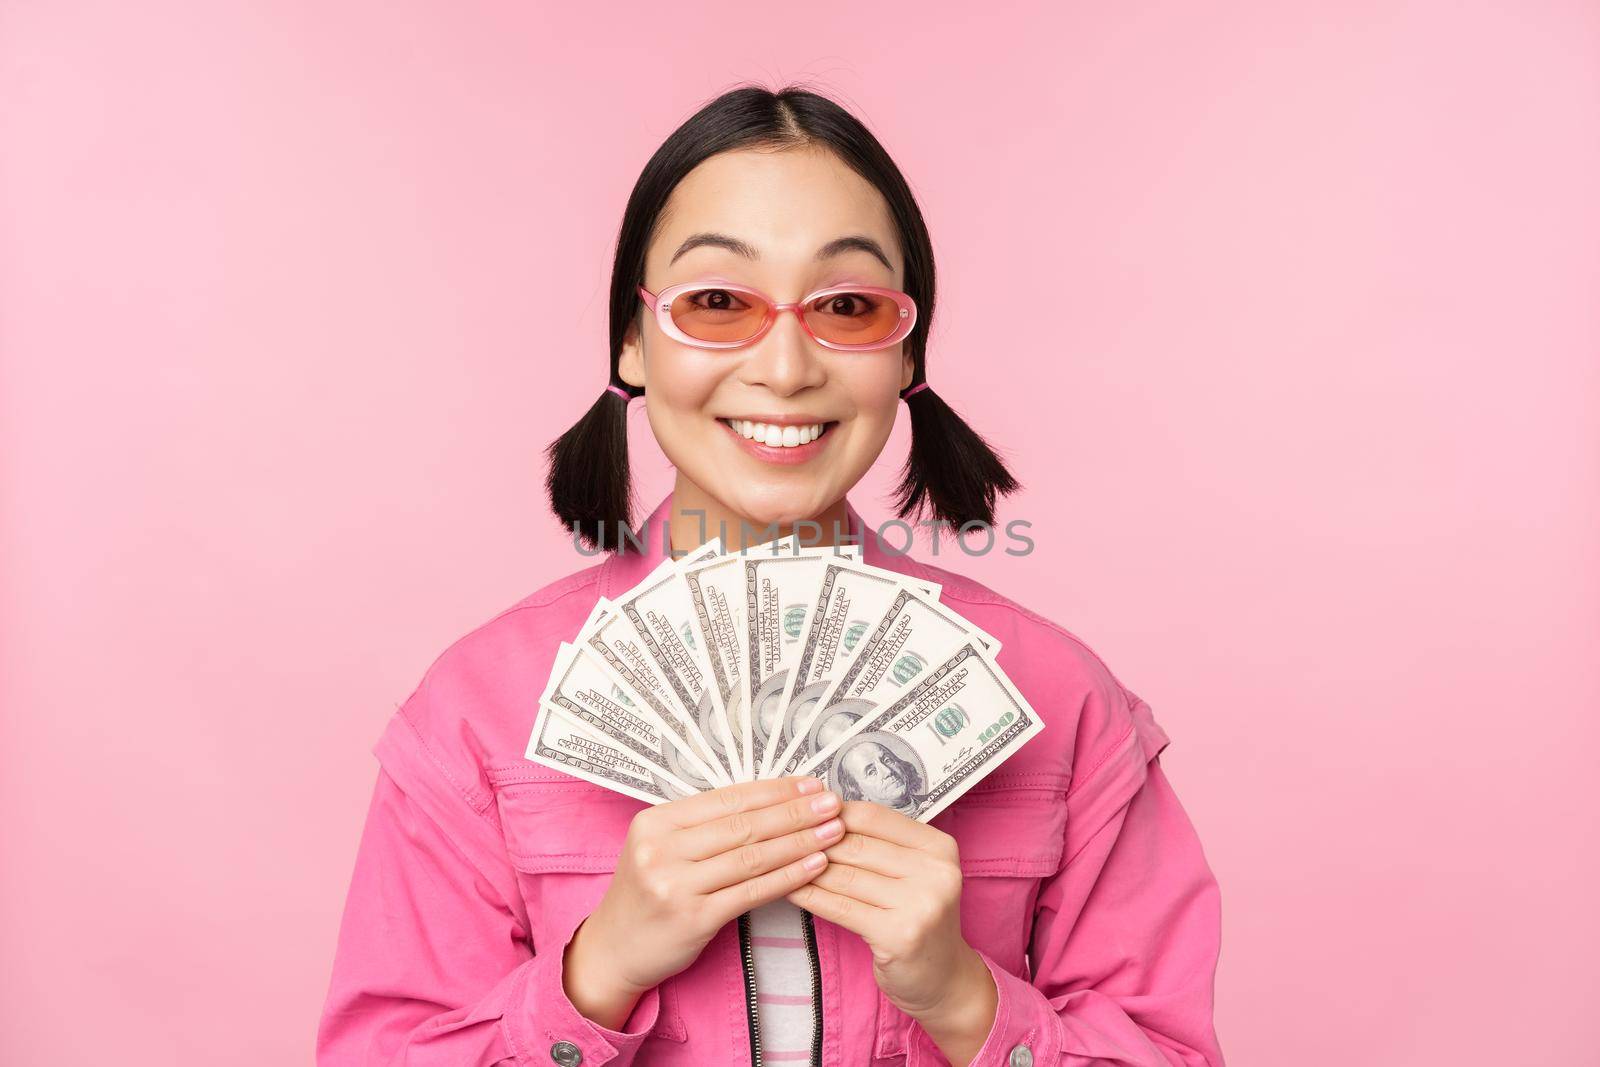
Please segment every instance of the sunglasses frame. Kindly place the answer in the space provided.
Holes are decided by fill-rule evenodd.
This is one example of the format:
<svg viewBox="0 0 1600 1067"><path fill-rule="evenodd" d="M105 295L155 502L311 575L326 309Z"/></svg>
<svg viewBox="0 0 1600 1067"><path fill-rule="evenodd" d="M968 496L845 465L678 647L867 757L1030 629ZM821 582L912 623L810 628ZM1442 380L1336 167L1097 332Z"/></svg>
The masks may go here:
<svg viewBox="0 0 1600 1067"><path fill-rule="evenodd" d="M832 350L850 352L875 351L894 346L911 333L917 321L917 308L913 299L905 292L881 287L858 285L839 285L813 291L796 302L780 303L755 287L730 282L696 281L669 286L654 294L642 285L637 288L641 298L654 314L658 325L665 334L680 343L711 350L734 350L754 344L769 332L782 311L793 310L803 330L815 343ZM706 341L692 337L679 328L671 315L672 304L682 294L702 289L744 293L760 299L768 309L765 321L751 337L736 341ZM810 329L801 308L822 297L847 293L862 293L882 296L892 301L899 308L899 321L894 330L883 340L863 345L838 344L819 337Z"/></svg>

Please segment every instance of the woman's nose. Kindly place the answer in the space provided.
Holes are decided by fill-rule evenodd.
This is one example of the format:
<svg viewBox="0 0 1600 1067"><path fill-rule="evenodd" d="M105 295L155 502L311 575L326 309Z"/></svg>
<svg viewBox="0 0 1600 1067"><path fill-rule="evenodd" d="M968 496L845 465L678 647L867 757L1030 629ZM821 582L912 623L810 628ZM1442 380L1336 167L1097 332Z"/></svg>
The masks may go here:
<svg viewBox="0 0 1600 1067"><path fill-rule="evenodd" d="M741 368L741 377L745 384L766 386L779 395L790 395L803 389L823 384L826 379L826 369L820 356L820 348L806 332L797 314L799 309L785 309L779 313L778 318L766 335L750 347Z"/></svg>

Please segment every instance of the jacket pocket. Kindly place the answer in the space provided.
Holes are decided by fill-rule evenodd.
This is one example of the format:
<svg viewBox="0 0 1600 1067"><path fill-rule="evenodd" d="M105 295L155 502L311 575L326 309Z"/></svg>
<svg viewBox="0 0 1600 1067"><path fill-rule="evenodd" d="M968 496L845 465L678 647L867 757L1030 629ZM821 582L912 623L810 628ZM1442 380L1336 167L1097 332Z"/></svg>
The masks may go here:
<svg viewBox="0 0 1600 1067"><path fill-rule="evenodd" d="M493 787L508 853L517 870L528 874L553 873L612 873L632 817L647 805L642 802L553 769L526 761L489 766L486 773Z"/></svg>
<svg viewBox="0 0 1600 1067"><path fill-rule="evenodd" d="M982 950L1011 972L1028 977L1026 954L1040 882L1057 871L1063 855L1068 775L999 768L930 822L957 840L963 879L961 904L963 937L974 947ZM912 1020L879 991L875 1056L887 1059L906 1055Z"/></svg>
<svg viewBox="0 0 1600 1067"><path fill-rule="evenodd" d="M1030 771L1008 772L1003 768L991 774L932 821L937 826L946 815L953 816L942 828L957 839L963 876L1043 878L1057 871L1063 854L1067 810L1065 795L1071 776Z"/></svg>
<svg viewBox="0 0 1600 1067"><path fill-rule="evenodd" d="M525 759L487 767L505 843L525 902L535 953L545 946L561 946L599 902L611 880L631 819L647 804ZM687 1036L680 1009L675 975L660 983L660 1013L651 1037L681 1043Z"/></svg>

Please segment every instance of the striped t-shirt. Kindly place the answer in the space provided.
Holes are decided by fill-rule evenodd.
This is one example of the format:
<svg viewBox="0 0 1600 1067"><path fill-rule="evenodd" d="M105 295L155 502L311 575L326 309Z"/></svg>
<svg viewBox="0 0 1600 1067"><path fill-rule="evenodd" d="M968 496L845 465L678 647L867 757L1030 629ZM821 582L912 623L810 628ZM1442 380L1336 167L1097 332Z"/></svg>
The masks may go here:
<svg viewBox="0 0 1600 1067"><path fill-rule="evenodd" d="M813 1038L812 980L809 955L804 938L801 909L781 897L750 912L750 931L762 1057L764 1061L806 1063L810 1060Z"/></svg>

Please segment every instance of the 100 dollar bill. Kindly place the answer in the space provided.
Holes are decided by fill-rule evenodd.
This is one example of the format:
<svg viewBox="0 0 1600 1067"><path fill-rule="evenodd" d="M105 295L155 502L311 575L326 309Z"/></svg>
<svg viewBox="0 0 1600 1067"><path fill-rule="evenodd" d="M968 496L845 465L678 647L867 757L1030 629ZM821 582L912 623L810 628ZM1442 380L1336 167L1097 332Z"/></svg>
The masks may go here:
<svg viewBox="0 0 1600 1067"><path fill-rule="evenodd" d="M542 704L549 704L565 718L574 721L628 753L635 759L697 791L713 788L718 784L710 767L666 723L662 722L632 688L612 673L590 646L562 643Z"/></svg>
<svg viewBox="0 0 1600 1067"><path fill-rule="evenodd" d="M712 541L690 553L683 560L662 562L648 577L612 601L618 613L629 621L656 667L654 674L665 681L677 706L712 751L732 780L742 779L746 758L712 689L712 676L701 644L696 638L695 607L682 573L721 555L720 542Z"/></svg>
<svg viewBox="0 0 1600 1067"><path fill-rule="evenodd" d="M891 570L846 560L829 560L824 563L794 667L789 672L779 704L783 709L777 742L769 740L761 776L769 776L774 767L785 767L808 728L829 681L839 676L847 664L865 643L900 589L910 586L935 601L942 588L936 583L913 580Z"/></svg>
<svg viewBox="0 0 1600 1067"><path fill-rule="evenodd" d="M807 717L807 725L796 729L785 762L773 765L778 777L800 773L800 768L815 759L827 744L855 722L862 710L894 701L924 673L930 664L944 658L969 639L992 654L999 652L999 642L951 610L910 587L901 587L859 652L845 664L842 673L828 681L809 710L797 707L795 715ZM837 708L846 699L852 703Z"/></svg>
<svg viewBox="0 0 1600 1067"><path fill-rule="evenodd" d="M583 723L567 717L554 701L540 700L534 727L525 755L528 759L606 788L652 804L670 801L697 791L659 767L638 758L625 746L592 731ZM563 653L570 653L575 647L563 642Z"/></svg>
<svg viewBox="0 0 1600 1067"><path fill-rule="evenodd" d="M967 641L894 701L876 707L863 703L859 720L837 737L800 772L818 777L845 800L870 800L924 822L935 817L1045 727L1035 712L976 639Z"/></svg>

